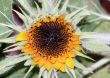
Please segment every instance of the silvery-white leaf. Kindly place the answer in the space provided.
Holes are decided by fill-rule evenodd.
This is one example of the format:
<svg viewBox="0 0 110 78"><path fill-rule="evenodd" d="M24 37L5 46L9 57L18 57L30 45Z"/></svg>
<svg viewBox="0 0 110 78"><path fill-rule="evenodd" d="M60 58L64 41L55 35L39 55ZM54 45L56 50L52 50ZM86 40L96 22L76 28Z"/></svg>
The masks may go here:
<svg viewBox="0 0 110 78"><path fill-rule="evenodd" d="M66 18L67 20L73 18L73 16L77 16L76 15L84 10L86 10L84 9L88 7L87 6L83 6L85 7L80 8L73 12L67 15Z"/></svg>
<svg viewBox="0 0 110 78"><path fill-rule="evenodd" d="M44 67L40 68L40 69L39 73L38 78L41 78L42 75L45 70L45 67Z"/></svg>
<svg viewBox="0 0 110 78"><path fill-rule="evenodd" d="M42 78L48 78L48 71L46 70L44 71L42 76L44 77Z"/></svg>
<svg viewBox="0 0 110 78"><path fill-rule="evenodd" d="M62 13L66 12L67 7L69 0L65 0L65 1L60 11Z"/></svg>
<svg viewBox="0 0 110 78"><path fill-rule="evenodd" d="M0 11L0 15L1 14L12 24L14 24L6 14Z"/></svg>
<svg viewBox="0 0 110 78"><path fill-rule="evenodd" d="M57 3L51 12L53 14L57 14L58 13L58 9L62 0L57 0L58 2Z"/></svg>
<svg viewBox="0 0 110 78"><path fill-rule="evenodd" d="M28 56L22 56L20 57L10 57L3 60L0 65L0 70L1 70L9 66L14 65L18 63L26 60L32 57Z"/></svg>
<svg viewBox="0 0 110 78"><path fill-rule="evenodd" d="M32 62L32 59L28 59L24 64L24 66L30 66Z"/></svg>
<svg viewBox="0 0 110 78"><path fill-rule="evenodd" d="M11 66L9 66L1 70L0 71L0 75L3 74L4 74L9 71L15 66L13 65Z"/></svg>
<svg viewBox="0 0 110 78"><path fill-rule="evenodd" d="M56 69L54 69L54 73L56 78L58 78L58 75Z"/></svg>
<svg viewBox="0 0 110 78"><path fill-rule="evenodd" d="M109 51L110 53L110 47L102 41L99 39L84 39L86 40L82 40L82 45L85 49L95 52L103 52L106 51L104 52Z"/></svg>
<svg viewBox="0 0 110 78"><path fill-rule="evenodd" d="M9 46L4 49L4 51L12 47L18 46L22 46L26 43L24 41L22 42L18 42Z"/></svg>
<svg viewBox="0 0 110 78"><path fill-rule="evenodd" d="M35 66L31 66L23 78L26 78Z"/></svg>
<svg viewBox="0 0 110 78"><path fill-rule="evenodd" d="M69 67L69 70L73 76L75 78L76 78L76 74L74 70L75 69L70 69Z"/></svg>
<svg viewBox="0 0 110 78"><path fill-rule="evenodd" d="M23 7L30 15L35 17L36 15L36 10L30 5L29 0L18 0L18 1Z"/></svg>
<svg viewBox="0 0 110 78"><path fill-rule="evenodd" d="M81 57L83 57L91 60L93 61L95 60L90 57L86 55L81 52L78 52L77 50L77 55Z"/></svg>
<svg viewBox="0 0 110 78"><path fill-rule="evenodd" d="M12 24L8 24L0 23L0 26L4 27L3 26L10 28L19 32L23 31L23 29L19 26L14 25Z"/></svg>
<svg viewBox="0 0 110 78"><path fill-rule="evenodd" d="M0 33L0 37L6 35L10 34L11 32L12 34L12 30L7 30L9 31L6 31L2 33Z"/></svg>
<svg viewBox="0 0 110 78"><path fill-rule="evenodd" d="M13 68L14 65L5 67L4 69L1 69L2 66L1 65L3 65L8 64L6 63L13 60L13 58L4 58L0 61L0 75L3 74Z"/></svg>
<svg viewBox="0 0 110 78"><path fill-rule="evenodd" d="M15 35L14 37L4 38L5 39L0 39L0 43L15 43L16 42L15 39Z"/></svg>
<svg viewBox="0 0 110 78"><path fill-rule="evenodd" d="M15 51L20 50L21 50L23 46L16 46L16 47L9 49L2 51L6 53L7 52Z"/></svg>
<svg viewBox="0 0 110 78"><path fill-rule="evenodd" d="M86 67L82 64L76 59L74 60L75 62L75 67L79 68L80 69L84 70Z"/></svg>
<svg viewBox="0 0 110 78"><path fill-rule="evenodd" d="M110 44L110 34L108 33L102 33L90 32L82 32L81 37L81 39L97 39L102 41L100 42L103 42L107 44Z"/></svg>

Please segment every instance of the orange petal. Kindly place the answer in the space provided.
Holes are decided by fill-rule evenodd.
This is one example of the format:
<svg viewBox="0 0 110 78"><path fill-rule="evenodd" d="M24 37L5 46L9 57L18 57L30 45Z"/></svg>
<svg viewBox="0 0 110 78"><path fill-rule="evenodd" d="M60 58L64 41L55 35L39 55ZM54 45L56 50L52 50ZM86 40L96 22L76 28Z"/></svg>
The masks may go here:
<svg viewBox="0 0 110 78"><path fill-rule="evenodd" d="M40 69L44 64L45 62L44 58L43 58L39 56L37 58L33 58L33 60L32 64L34 65L38 65Z"/></svg>
<svg viewBox="0 0 110 78"><path fill-rule="evenodd" d="M68 53L69 57L75 57L77 54L77 52L73 51L69 52Z"/></svg>
<svg viewBox="0 0 110 78"><path fill-rule="evenodd" d="M79 39L79 35L74 35L72 38L73 41L79 41L80 37Z"/></svg>
<svg viewBox="0 0 110 78"><path fill-rule="evenodd" d="M73 43L74 45L81 44L81 43L78 39L77 41L73 41Z"/></svg>
<svg viewBox="0 0 110 78"><path fill-rule="evenodd" d="M27 40L27 32L22 32L18 34L16 38L16 41L22 41Z"/></svg>
<svg viewBox="0 0 110 78"><path fill-rule="evenodd" d="M59 57L62 58L67 58L68 57L68 53L67 55L68 52L66 52L64 53Z"/></svg>
<svg viewBox="0 0 110 78"><path fill-rule="evenodd" d="M24 52L28 54L32 55L36 53L36 51L29 46L27 45L26 45L22 48L22 52Z"/></svg>

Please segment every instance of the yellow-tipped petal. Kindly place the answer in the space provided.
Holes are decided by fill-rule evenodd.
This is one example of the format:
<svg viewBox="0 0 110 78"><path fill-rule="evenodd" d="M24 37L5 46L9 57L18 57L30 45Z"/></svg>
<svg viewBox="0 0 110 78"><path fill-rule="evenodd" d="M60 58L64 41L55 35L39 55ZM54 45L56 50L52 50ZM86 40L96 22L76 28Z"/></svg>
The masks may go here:
<svg viewBox="0 0 110 78"><path fill-rule="evenodd" d="M22 33L18 34L17 38L16 36L16 41L25 41L27 38L27 32L20 32Z"/></svg>
<svg viewBox="0 0 110 78"><path fill-rule="evenodd" d="M67 66L71 68L74 68L74 62L72 58L67 58L66 63Z"/></svg>
<svg viewBox="0 0 110 78"><path fill-rule="evenodd" d="M66 69L64 65L62 65L60 69L61 70L59 71L66 72Z"/></svg>

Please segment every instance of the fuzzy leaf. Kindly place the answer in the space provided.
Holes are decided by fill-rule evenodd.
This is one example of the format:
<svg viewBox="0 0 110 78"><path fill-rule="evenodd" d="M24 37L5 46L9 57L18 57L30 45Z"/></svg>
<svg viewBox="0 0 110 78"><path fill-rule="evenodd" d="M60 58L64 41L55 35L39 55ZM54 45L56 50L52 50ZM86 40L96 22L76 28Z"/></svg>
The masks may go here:
<svg viewBox="0 0 110 78"><path fill-rule="evenodd" d="M24 40L23 42L18 42L9 46L4 49L4 51L5 51L10 48L13 47L19 46L23 46L25 44Z"/></svg>
<svg viewBox="0 0 110 78"><path fill-rule="evenodd" d="M75 67L79 68L83 70L86 68L86 67L75 59Z"/></svg>
<svg viewBox="0 0 110 78"><path fill-rule="evenodd" d="M30 58L30 56L23 56L21 57L10 57L3 60L0 65L0 70L1 70L7 67L8 66L14 65L18 63L26 60Z"/></svg>
<svg viewBox="0 0 110 78"><path fill-rule="evenodd" d="M35 66L31 66L23 78L26 78Z"/></svg>
<svg viewBox="0 0 110 78"><path fill-rule="evenodd" d="M0 43L15 43L16 41L15 42L15 37L10 37L8 38L0 39Z"/></svg>
<svg viewBox="0 0 110 78"><path fill-rule="evenodd" d="M58 1L55 7L52 11L51 13L54 14L58 13L58 9L61 2L61 0L58 0Z"/></svg>
<svg viewBox="0 0 110 78"><path fill-rule="evenodd" d="M40 68L40 69L39 73L38 78L41 78L42 75L45 70L45 67L44 67Z"/></svg>
<svg viewBox="0 0 110 78"><path fill-rule="evenodd" d="M6 0L4 3L4 0L0 0L0 23L3 22L7 22L7 21L12 23L11 18L12 20L12 10L11 12L12 6L11 8L13 0ZM0 25L0 34L3 34L1 33L6 32L10 30L10 29L6 27L1 27ZM7 34L0 36L0 37L5 38L11 34L12 33L7 33Z"/></svg>
<svg viewBox="0 0 110 78"><path fill-rule="evenodd" d="M5 68L0 70L0 75L6 73L4 72L8 72L11 68L12 69L14 65L10 66L9 66ZM2 58L4 59L0 61L0 65L4 65L8 62L12 60L12 58ZM1 67L0 66L0 68L1 68Z"/></svg>
<svg viewBox="0 0 110 78"><path fill-rule="evenodd" d="M32 59L28 59L24 64L24 66L30 66L32 63Z"/></svg>
<svg viewBox="0 0 110 78"><path fill-rule="evenodd" d="M76 78L76 74L74 70L75 69L69 69L72 74L74 78Z"/></svg>
<svg viewBox="0 0 110 78"><path fill-rule="evenodd" d="M77 52L77 55L83 57L94 61L95 60L86 55L81 52Z"/></svg>
<svg viewBox="0 0 110 78"><path fill-rule="evenodd" d="M12 10L11 12L12 6L11 8L13 0L6 0L4 3L4 0L0 0L0 11L6 14L6 15L10 20L12 16ZM6 22L7 20L0 12L0 22Z"/></svg>
<svg viewBox="0 0 110 78"><path fill-rule="evenodd" d="M12 32L12 30L8 30L4 32L2 31L0 34L0 38L5 38L11 34ZM2 34L2 32L3 32L3 33Z"/></svg>
<svg viewBox="0 0 110 78"><path fill-rule="evenodd" d="M4 51L4 52L8 52L20 50L23 46L17 46L15 47Z"/></svg>
<svg viewBox="0 0 110 78"><path fill-rule="evenodd" d="M14 66L10 66L5 68L1 70L0 71L0 75L4 74L12 69Z"/></svg>
<svg viewBox="0 0 110 78"><path fill-rule="evenodd" d="M0 23L0 26L3 27L10 28L19 32L23 31L23 29L19 26L14 25L12 24L8 24ZM9 29L8 28L8 30L9 30Z"/></svg>
<svg viewBox="0 0 110 78"><path fill-rule="evenodd" d="M9 70L9 74L7 73L9 75L5 75L5 77L4 76L2 77L0 76L2 78L19 78L23 78L23 77L26 73L28 71L27 68L29 67L23 67L22 63L17 65L16 64L16 68L15 66L10 72ZM30 72L26 78L37 78L38 76L38 70L36 68L34 69ZM10 75L10 73L11 73L11 74Z"/></svg>
<svg viewBox="0 0 110 78"><path fill-rule="evenodd" d="M18 0L18 1L28 13L32 16L36 16L36 10L30 5L30 1L28 0Z"/></svg>
<svg viewBox="0 0 110 78"><path fill-rule="evenodd" d="M49 71L45 70L42 76L44 78L48 78L48 72Z"/></svg>
<svg viewBox="0 0 110 78"><path fill-rule="evenodd" d="M82 41L82 46L88 50L96 52L99 52L110 51L110 47L102 41L98 39L90 39Z"/></svg>
<svg viewBox="0 0 110 78"><path fill-rule="evenodd" d="M70 78L70 76L66 73L60 73L62 72L58 73L58 78Z"/></svg>

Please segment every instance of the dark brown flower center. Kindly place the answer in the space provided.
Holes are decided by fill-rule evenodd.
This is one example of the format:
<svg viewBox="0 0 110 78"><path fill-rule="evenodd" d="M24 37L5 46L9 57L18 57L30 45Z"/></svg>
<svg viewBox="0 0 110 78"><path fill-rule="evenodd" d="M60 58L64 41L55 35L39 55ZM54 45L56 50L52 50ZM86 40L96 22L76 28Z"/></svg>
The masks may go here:
<svg viewBox="0 0 110 78"><path fill-rule="evenodd" d="M56 22L50 21L52 22L45 22L47 23L43 22L42 21L41 26L37 27L38 26L33 26L35 27L34 30L30 31L34 33L31 35L33 39L31 40L33 40L33 44L31 45L35 45L34 46L40 54L43 54L53 56L57 56L61 54L62 54L63 51L64 53L67 48L67 44L68 44L72 34L70 33L69 32L70 29L66 26L64 25L67 25L63 22L59 22L55 21Z"/></svg>

